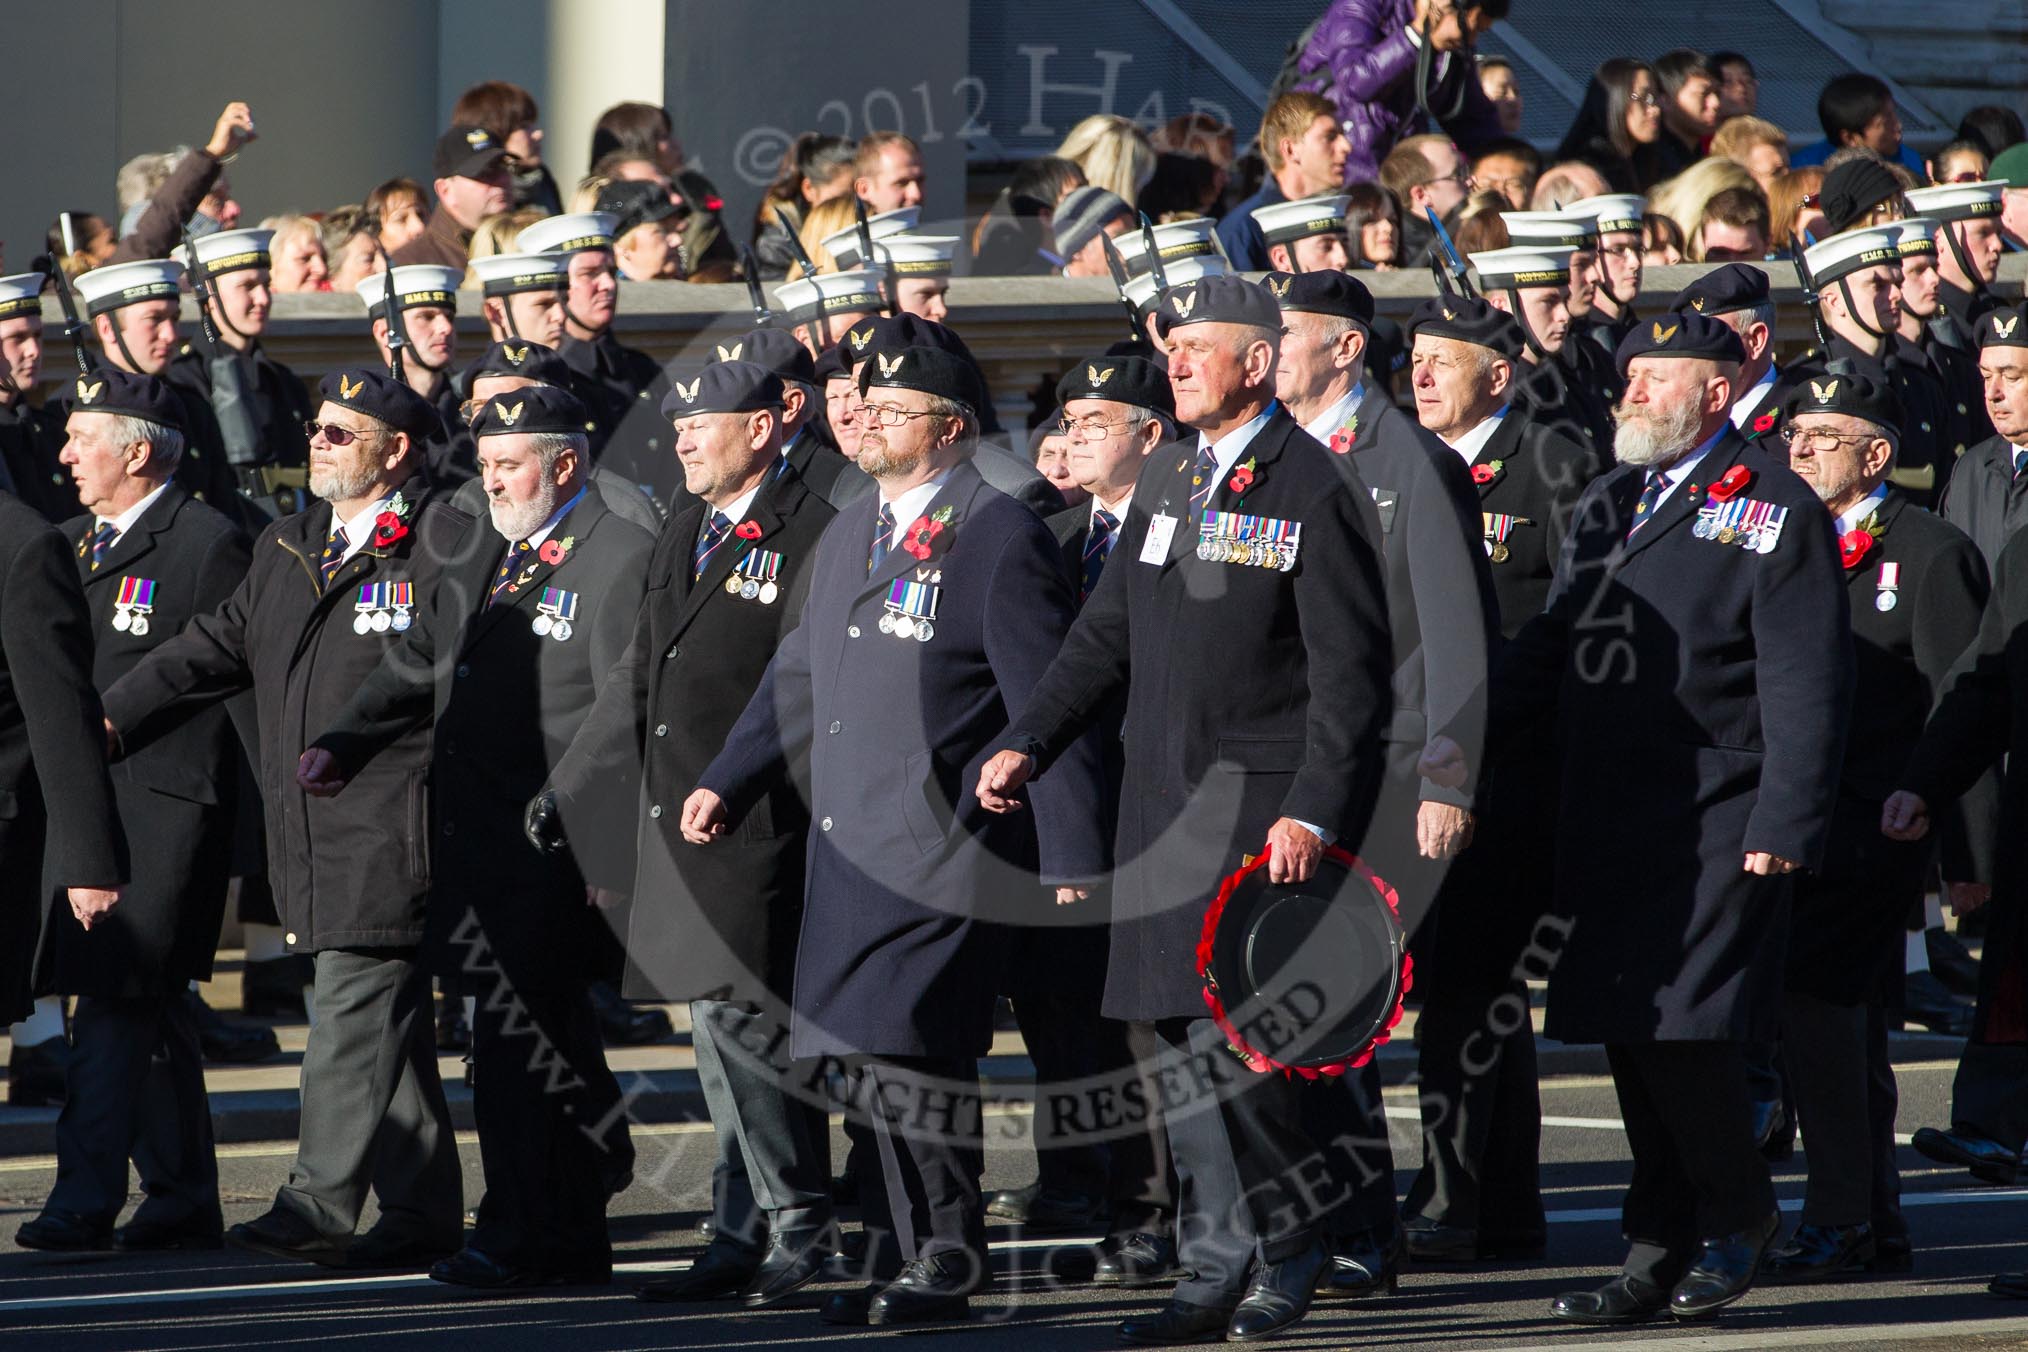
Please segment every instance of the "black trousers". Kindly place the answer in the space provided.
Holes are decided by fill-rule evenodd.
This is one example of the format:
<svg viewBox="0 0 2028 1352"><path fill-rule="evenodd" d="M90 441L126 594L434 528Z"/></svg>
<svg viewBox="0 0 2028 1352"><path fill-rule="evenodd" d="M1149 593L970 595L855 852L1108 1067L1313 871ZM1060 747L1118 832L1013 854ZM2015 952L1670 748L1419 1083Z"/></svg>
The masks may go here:
<svg viewBox="0 0 2028 1352"><path fill-rule="evenodd" d="M56 1124L58 1171L45 1207L110 1224L124 1207L128 1196L128 1161L132 1159L145 1197L133 1219L223 1229L213 1137L198 1034L189 1006L180 992L163 996L121 997L79 996L73 1015L71 1056L66 1068L66 1101Z"/></svg>
<svg viewBox="0 0 2028 1352"><path fill-rule="evenodd" d="M1389 1128L1384 1111L1377 1060L1369 1060L1367 1065L1335 1079L1325 1079L1303 1086L1301 1094L1304 1128L1333 1175L1334 1187L1322 1197L1325 1207L1323 1226L1328 1239L1338 1243L1369 1233L1383 1243L1392 1236L1397 1226L1395 1180Z"/></svg>
<svg viewBox="0 0 2028 1352"><path fill-rule="evenodd" d="M1899 1206L1900 1185L1895 1142L1898 1090L1889 1054L1886 1013L1879 1002L1844 1006L1792 991L1785 994L1777 1092L1794 1105L1807 1139L1807 1183L1802 1222L1821 1225L1872 1224L1879 1235L1902 1236L1908 1231Z"/></svg>
<svg viewBox="0 0 2028 1352"><path fill-rule="evenodd" d="M1711 1042L1608 1043L1606 1050L1633 1158L1633 1172L1623 1203L1623 1232L1631 1245L1624 1272L1654 1288L1671 1290L1695 1262L1707 1240L1756 1228L1777 1209L1772 1180L1752 1137L1745 1054L1739 1044Z"/></svg>
<svg viewBox="0 0 2028 1352"><path fill-rule="evenodd" d="M610 1268L611 1254L605 1218L610 1161L609 1132L602 1129L603 1081L611 1081L591 1004L582 990L570 994L518 992L505 987L478 995L473 1018L474 1112L487 1191L467 1245L505 1264L582 1272Z"/></svg>
<svg viewBox="0 0 2028 1352"><path fill-rule="evenodd" d="M1033 1064L1039 1100L1033 1120L1039 1182L1046 1189L1092 1197L1107 1195L1111 1143L1079 1125L1079 1113L1054 1111L1047 1096L1049 1087L1120 1078L1131 1064L1124 1025L1100 1015L1108 944L1104 928L1080 926L1021 931L1012 937L1004 989L1010 999L1024 1043Z"/></svg>
<svg viewBox="0 0 2028 1352"><path fill-rule="evenodd" d="M872 1058L865 1062L862 1081L865 1104L871 1116L885 1198L885 1210L902 1260L960 1255L971 1258L976 1281L985 1281L984 1211L981 1190L983 1139L977 1061L946 1058Z"/></svg>
<svg viewBox="0 0 2028 1352"><path fill-rule="evenodd" d="M1145 1105L1145 1115L1112 1138L1108 1196L1111 1214L1110 1229L1114 1236L1143 1232L1172 1237L1176 1223L1177 1189L1169 1140L1155 1073L1163 1045L1152 1022L1132 1021L1121 1025L1128 1055Z"/></svg>
<svg viewBox="0 0 2028 1352"><path fill-rule="evenodd" d="M1953 1084L1951 1119L1954 1126L1999 1142L2019 1152L2028 1141L2028 1045L1966 1043Z"/></svg>

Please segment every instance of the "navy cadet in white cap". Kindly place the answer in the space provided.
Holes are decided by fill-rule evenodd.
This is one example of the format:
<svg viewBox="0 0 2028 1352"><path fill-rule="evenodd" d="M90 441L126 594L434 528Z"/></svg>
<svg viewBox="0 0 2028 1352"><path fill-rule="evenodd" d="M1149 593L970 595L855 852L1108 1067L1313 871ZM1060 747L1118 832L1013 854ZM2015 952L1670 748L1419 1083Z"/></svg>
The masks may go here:
<svg viewBox="0 0 2028 1352"><path fill-rule="evenodd" d="M1999 179L1970 183L1956 183L1909 190L1905 195L1914 213L1939 222L1937 259L1942 281L1938 297L1946 314L1930 322L1940 341L1969 353L1978 350L1973 326L1985 312L2006 303L1991 290L2006 246L2000 223L2007 184Z"/></svg>
<svg viewBox="0 0 2028 1352"><path fill-rule="evenodd" d="M74 484L56 460L65 439L61 401L54 396L38 407L28 399L41 380L43 330L41 292L47 283L44 273L32 272L0 277L0 488L17 494L48 521L61 522L79 510Z"/></svg>
<svg viewBox="0 0 2028 1352"><path fill-rule="evenodd" d="M1590 312L1572 317L1575 334L1598 345L1609 359L1638 319L1633 307L1642 283L1645 255L1641 244L1646 200L1637 194L1606 194L1569 203L1562 211L1572 215L1591 215L1595 221L1597 274Z"/></svg>
<svg viewBox="0 0 2028 1352"><path fill-rule="evenodd" d="M843 339L846 332L864 320L880 316L885 310L881 271L857 268L845 272L820 274L783 283L775 293L780 322L810 350L813 358L820 358Z"/></svg>
<svg viewBox="0 0 2028 1352"><path fill-rule="evenodd" d="M458 413L458 395L449 374L456 355L456 294L463 275L457 269L427 263L398 266L389 273L373 274L356 285L357 294L366 305L371 334L384 364L390 359L388 297L391 288L404 339L403 378L437 413L443 431L428 438L424 463L426 470L436 482L457 483L474 476L472 442Z"/></svg>
<svg viewBox="0 0 2028 1352"><path fill-rule="evenodd" d="M1351 264L1345 220L1349 197L1342 194L1328 194L1255 208L1251 214L1266 241L1270 268L1282 272L1295 274L1323 270L1346 270Z"/></svg>

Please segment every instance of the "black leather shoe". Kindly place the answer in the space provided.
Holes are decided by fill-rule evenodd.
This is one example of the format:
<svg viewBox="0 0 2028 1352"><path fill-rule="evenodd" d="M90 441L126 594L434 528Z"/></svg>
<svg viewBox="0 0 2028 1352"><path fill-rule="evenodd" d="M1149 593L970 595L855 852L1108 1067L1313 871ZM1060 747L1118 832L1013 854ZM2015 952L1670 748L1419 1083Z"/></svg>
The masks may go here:
<svg viewBox="0 0 2028 1352"><path fill-rule="evenodd" d="M868 1325L880 1326L970 1319L969 1295L979 1288L984 1267L983 1256L964 1253L948 1253L906 1262L899 1276L871 1298L866 1317Z"/></svg>
<svg viewBox="0 0 2028 1352"><path fill-rule="evenodd" d="M1551 1300L1550 1317L1565 1322L1587 1325L1627 1325L1647 1322L1662 1312L1669 1305L1669 1294L1622 1274L1595 1290L1563 1293Z"/></svg>
<svg viewBox="0 0 2028 1352"><path fill-rule="evenodd" d="M1865 1264L1867 1273L1878 1275L1908 1274L1914 1270L1912 1243L1908 1234L1882 1234L1876 1229L1875 1256Z"/></svg>
<svg viewBox="0 0 2028 1352"><path fill-rule="evenodd" d="M1802 1224L1788 1242L1770 1249L1762 1263L1761 1278L1772 1283L1797 1284L1820 1282L1861 1273L1877 1253L1871 1225L1829 1226Z"/></svg>
<svg viewBox="0 0 2028 1352"><path fill-rule="evenodd" d="M1214 1307L1173 1301L1153 1315L1127 1321L1119 1327L1118 1339L1122 1344L1140 1346L1164 1346L1224 1340L1232 1317L1230 1312Z"/></svg>
<svg viewBox="0 0 2028 1352"><path fill-rule="evenodd" d="M422 1236L389 1233L377 1225L353 1241L345 1251L343 1267L358 1270L424 1272L459 1251L459 1242L434 1242Z"/></svg>
<svg viewBox="0 0 2028 1352"><path fill-rule="evenodd" d="M2012 1299L2028 1299L2028 1272L1999 1274L1992 1279L1987 1289L1992 1294Z"/></svg>
<svg viewBox="0 0 2028 1352"><path fill-rule="evenodd" d="M1912 1136L1912 1145L1916 1151L1932 1161L1966 1167L1981 1181L2001 1185L2012 1185L2016 1180L2020 1166L2020 1154L2001 1143L1954 1126L1948 1131L1931 1128L1918 1129Z"/></svg>
<svg viewBox="0 0 2028 1352"><path fill-rule="evenodd" d="M833 1251L824 1231L798 1234L775 1234L770 1236L768 1248L751 1279L737 1294L747 1308L762 1308L776 1304L817 1278L823 1271Z"/></svg>
<svg viewBox="0 0 2028 1352"><path fill-rule="evenodd" d="M223 1247L222 1221L216 1216L199 1220L186 1217L173 1223L160 1222L137 1214L133 1220L113 1230L111 1238L114 1249L125 1252L192 1250L217 1250Z"/></svg>
<svg viewBox="0 0 2028 1352"><path fill-rule="evenodd" d="M603 982L593 982L588 990L603 1041L609 1045L645 1045L661 1041L673 1035L673 1028L666 1012L658 1008L629 1005L612 986Z"/></svg>
<svg viewBox="0 0 2028 1352"><path fill-rule="evenodd" d="M442 1052L463 1054L471 1049L473 1035L465 1017L462 999L439 995L437 999L435 1022L435 1039L437 1049Z"/></svg>
<svg viewBox="0 0 2028 1352"><path fill-rule="evenodd" d="M276 1208L251 1221L233 1225L224 1233L225 1242L233 1247L287 1259L306 1261L334 1267L344 1265L344 1251L340 1243L316 1230L308 1221L294 1212Z"/></svg>
<svg viewBox="0 0 2028 1352"><path fill-rule="evenodd" d="M209 1007L196 990L186 989L184 996L196 1023L202 1054L205 1060L225 1064L252 1064L266 1061L280 1054L279 1042L271 1029L261 1026L233 1022Z"/></svg>
<svg viewBox="0 0 2028 1352"><path fill-rule="evenodd" d="M57 1252L79 1252L108 1250L113 1246L111 1226L73 1213L58 1211L47 1211L22 1225L16 1232L16 1243L24 1248Z"/></svg>
<svg viewBox="0 0 2028 1352"><path fill-rule="evenodd" d="M574 1285L602 1285L610 1282L610 1269L605 1267L579 1269L517 1266L503 1263L471 1247L466 1247L455 1254L434 1264L429 1271L430 1278L441 1283L483 1289L506 1289Z"/></svg>
<svg viewBox="0 0 2028 1352"><path fill-rule="evenodd" d="M1751 1106L1751 1128L1757 1148L1763 1157L1771 1162L1781 1162L1793 1157L1795 1133L1784 1105L1780 1099L1755 1101Z"/></svg>
<svg viewBox="0 0 2028 1352"><path fill-rule="evenodd" d="M1181 1276L1174 1242L1166 1236L1145 1232L1135 1232L1120 1236L1110 1236L1101 1244L1092 1279L1094 1283L1131 1289L1173 1282Z"/></svg>
<svg viewBox="0 0 2028 1352"><path fill-rule="evenodd" d="M1940 926L1926 930L1924 936L1929 969L1947 989L1961 996L1975 997L1977 992L1978 972L1977 962L1957 936Z"/></svg>
<svg viewBox="0 0 2028 1352"><path fill-rule="evenodd" d="M1432 1222L1420 1216L1406 1218L1403 1225L1403 1245L1406 1256L1414 1262L1443 1264L1475 1262L1479 1256L1479 1239L1477 1230Z"/></svg>
<svg viewBox="0 0 2028 1352"><path fill-rule="evenodd" d="M1974 1006L1956 997L1932 972L1920 971L1906 974L1898 1011L1904 1025L1917 1024L1934 1033L1963 1036L1969 1033L1974 1017Z"/></svg>
<svg viewBox="0 0 2028 1352"><path fill-rule="evenodd" d="M1012 1221L1038 1232L1086 1229L1097 1224L1103 1209L1102 1199L1093 1196L1045 1188L1040 1183L996 1193L986 1205L987 1215Z"/></svg>
<svg viewBox="0 0 2028 1352"><path fill-rule="evenodd" d="M1309 1249L1290 1259L1262 1265L1253 1276L1227 1327L1229 1341L1248 1341L1269 1336L1300 1321L1305 1316L1318 1285L1331 1266L1330 1257L1322 1245L1313 1243Z"/></svg>
<svg viewBox="0 0 2028 1352"><path fill-rule="evenodd" d="M70 1054L68 1043L61 1037L53 1037L41 1042L26 1046L15 1046L10 1050L8 1102L13 1107L61 1106L66 1100L65 1070Z"/></svg>
<svg viewBox="0 0 2028 1352"><path fill-rule="evenodd" d="M1767 1250L1780 1225L1779 1212L1771 1212L1759 1227L1707 1241L1703 1254L1670 1294L1669 1311L1680 1319L1707 1318L1750 1291Z"/></svg>
<svg viewBox="0 0 2028 1352"><path fill-rule="evenodd" d="M247 962L242 969L242 1013L252 1017L275 1017L298 1021L307 1017L305 990L314 981L314 965L307 954L292 954L279 958Z"/></svg>
<svg viewBox="0 0 2028 1352"><path fill-rule="evenodd" d="M687 1270L648 1282L637 1288L635 1294L642 1300L658 1302L698 1302L726 1298L739 1293L754 1279L761 1262L760 1256L750 1251L736 1249L730 1245L713 1245Z"/></svg>
<svg viewBox="0 0 2028 1352"><path fill-rule="evenodd" d="M1324 1274L1317 1293L1321 1297L1356 1298L1396 1293L1404 1242L1399 1232L1386 1244L1379 1242L1370 1230L1350 1239L1334 1241L1330 1247L1330 1264Z"/></svg>
<svg viewBox="0 0 2028 1352"><path fill-rule="evenodd" d="M820 1317L824 1322L835 1325L863 1327L867 1324L870 1305L875 1294L881 1289L877 1285L832 1294L820 1309Z"/></svg>

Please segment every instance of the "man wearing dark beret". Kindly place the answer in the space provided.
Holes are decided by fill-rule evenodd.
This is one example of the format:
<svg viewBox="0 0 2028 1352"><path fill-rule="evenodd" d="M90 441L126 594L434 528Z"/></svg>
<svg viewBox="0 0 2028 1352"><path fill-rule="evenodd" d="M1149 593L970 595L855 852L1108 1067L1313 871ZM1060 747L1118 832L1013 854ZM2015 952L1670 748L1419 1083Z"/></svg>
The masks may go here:
<svg viewBox="0 0 2028 1352"><path fill-rule="evenodd" d="M734 838L706 852L684 845L675 808L723 744L785 637L800 622L819 539L836 512L805 487L781 449L783 381L765 366L725 359L673 385L663 404L695 506L673 516L657 542L631 641L528 819L530 835L546 850L605 851L633 860L626 996L689 1002L700 1080L726 1168L726 1185L714 1188L712 1243L690 1270L641 1288L646 1298L691 1301L741 1295L749 1306L772 1305L816 1276L829 1252L831 1212L828 1136L824 1106L789 1082L784 1038L803 900L808 807L795 785L807 782L807 752L796 753L787 779L771 789ZM637 766L644 777L637 805L604 818L619 835L579 807L605 776L631 777Z"/></svg>
<svg viewBox="0 0 2028 1352"><path fill-rule="evenodd" d="M843 455L826 421L824 379L806 347L783 329L760 328L713 346L715 360L744 360L768 368L782 380L784 404L781 420L784 454L808 488L835 508L874 488L869 477L853 472L852 462ZM846 355L833 348L825 354L832 362L843 362Z"/></svg>
<svg viewBox="0 0 2028 1352"><path fill-rule="evenodd" d="M1332 1265L1319 1209L1292 1182L1313 1152L1303 1110L1313 1087L1275 1074L1252 1074L1227 1054L1191 957L1219 882L1266 846L1270 882L1307 882L1329 843L1363 839L1382 776L1393 655L1387 627L1381 525L1358 468L1318 444L1275 397L1275 369L1285 318L1267 288L1224 275L1168 289L1157 313L1179 420L1199 435L1143 469L1117 550L1060 654L976 780L983 805L1006 812L1031 777L1039 794L1064 772L1114 699L1125 698L1126 773L1115 854L1113 930L1103 1012L1156 1023L1165 1066L1204 1060L1237 1079L1168 1115L1177 1172L1188 1181L1178 1228L1184 1278L1164 1310L1121 1327L1123 1341L1150 1344L1261 1336L1299 1321Z"/></svg>
<svg viewBox="0 0 2028 1352"><path fill-rule="evenodd" d="M198 1027L184 992L192 980L208 980L229 881L238 779L231 720L217 709L113 770L114 798L133 866L118 906L99 916L53 907L45 923L36 967L39 988L76 999L62 1113L57 1124L58 1176L41 1213L17 1234L24 1247L66 1250L217 1245L222 1221ZM148 653L225 599L246 573L249 543L233 521L188 494L173 478L186 445L181 401L162 378L106 368L74 380L62 456L88 514L64 524L91 623L93 683L102 693ZM129 1158L138 1168L147 1199L125 1228L112 1229L126 1202ZM159 1051L165 1072L150 1070Z"/></svg>
<svg viewBox="0 0 2028 1352"><path fill-rule="evenodd" d="M2021 471L2028 466L2028 306L2018 305L1991 310L1972 326L1984 388L1984 410L1995 434L1967 451L1955 470L1938 511L1971 537L1990 565L1996 565L2002 548L2028 519L2028 477Z"/></svg>
<svg viewBox="0 0 2028 1352"><path fill-rule="evenodd" d="M105 693L117 751L133 755L184 736L191 717L250 691L258 728L260 777L268 787L268 870L288 948L314 957L314 1024L304 1053L298 1154L289 1178L266 1215L231 1228L230 1243L281 1256L369 1268L424 1263L455 1250L461 1226L460 1169L430 1026L429 982L415 955L422 936L429 826L421 783L429 764L428 724L411 729L389 746L343 800L311 799L293 785L303 730L324 727L404 634L469 523L420 472L425 443L440 432L432 405L379 370L351 369L324 378L320 408L308 431L312 509L270 525L256 542L253 566L229 598L148 655ZM352 1239L370 1185L376 1188L382 1220L371 1231Z"/></svg>
<svg viewBox="0 0 2028 1352"><path fill-rule="evenodd" d="M653 536L609 512L587 485L587 409L566 391L535 385L489 400L472 423L490 519L469 525L427 595L419 589L407 631L302 754L294 778L313 797L343 804L347 784L372 784L383 758L435 713L428 771L433 808L430 891L421 938L425 957L459 994L473 994L474 1110L486 1180L486 1195L464 1248L430 1268L435 1280L498 1289L610 1278L605 1202L631 1160L624 1122L605 1109L618 1099L586 991L609 936L597 905L633 882L625 862L591 850L573 855L543 853L526 839L516 807L537 795L630 639Z"/></svg>
<svg viewBox="0 0 2028 1352"><path fill-rule="evenodd" d="M1474 797L1469 791L1425 784L1414 770L1431 728L1458 728L1476 719L1498 615L1481 534L1475 490L1463 459L1399 411L1385 392L1365 384L1364 355L1374 304L1364 285L1340 271L1311 271L1292 276L1270 274L1265 285L1280 300L1284 329L1276 370L1277 394L1295 418L1370 490L1382 525L1389 624L1393 636L1394 714L1384 740L1388 770L1378 810L1357 852L1398 890L1403 924L1414 933L1428 913L1449 864L1472 838ZM1396 1227L1391 1157L1376 1150L1343 1180L1350 1200L1329 1217L1334 1266L1325 1290L1370 1291L1382 1278L1380 1256L1394 1252ZM1319 1139L1385 1139L1378 1069L1370 1064L1344 1077L1341 1092L1310 1096L1312 1132Z"/></svg>
<svg viewBox="0 0 2028 1352"><path fill-rule="evenodd" d="M896 1244L873 1244L871 1287L831 1298L824 1317L839 1323L903 1324L963 1317L986 1278L977 1059L990 1043L1004 926L1079 922L1089 888L1104 872L1095 752L1079 747L1059 780L1034 794L1030 810L1011 818L985 813L965 795L987 750L1028 695L1070 625L1074 595L1055 540L1038 516L985 483L967 452L976 434L980 381L969 362L937 347L876 350L859 367L864 429L858 461L881 491L848 506L825 534L812 567L802 622L783 640L758 688L681 809L684 839L724 851L786 783L793 756L809 749L812 834L794 986L793 1055L864 1057L860 1086L877 1141L884 1205Z"/></svg>
<svg viewBox="0 0 2028 1352"><path fill-rule="evenodd" d="M1731 328L1692 312L1649 318L1631 332L1616 354L1629 391L1615 414L1617 464L1581 498L1548 604L1504 649L1494 677L1489 725L1494 742L1553 716L1564 766L1556 831L1556 914L1542 917L1563 939L1549 982L1548 1036L1604 1043L1635 1163L1622 1224L1630 1245L1623 1271L1601 1288L1556 1297L1551 1316L1578 1324L1638 1323L1667 1311L1683 1319L1705 1318L1746 1293L1780 1224L1772 1184L1752 1131L1745 1046L1777 1035L1783 982L1783 946L1795 870L1820 866L1833 813L1853 676L1846 594L1828 511L1781 459L1739 437L1728 418L1744 349ZM1463 782L1466 759L1439 744L1424 767L1439 782ZM1640 824L1625 842L1601 842L1595 823L1608 819Z"/></svg>
<svg viewBox="0 0 2028 1352"><path fill-rule="evenodd" d="M1551 895L1552 880L1541 842L1554 830L1557 791L1554 748L1544 727L1506 747L1480 795L1470 844L1446 877L1434 921L1415 952L1426 1003L1418 1034L1424 1128L1423 1166L1412 1182L1403 1209L1407 1252L1413 1259L1456 1263L1540 1251L1546 1236L1538 1164L1539 1112L1533 1029L1523 1026L1497 1037L1487 1026L1495 1002L1526 999L1517 968ZM1417 419L1464 469L1473 485L1478 549L1488 562L1501 630L1510 638L1543 607L1579 495L1599 471L1593 451L1513 407L1513 384L1526 341L1513 317L1480 299L1450 297L1423 302L1412 317L1412 379Z"/></svg>
<svg viewBox="0 0 2028 1352"><path fill-rule="evenodd" d="M1936 849L1881 837L1882 803L1907 765L1952 663L1976 638L1987 589L1985 562L1963 532L1913 505L1887 481L1901 422L1892 392L1853 372L1799 383L1785 401L1783 438L1795 469L1835 517L1855 650L1854 732L1847 744L1823 867L1798 880L1789 939L1779 1061L1808 1143L1806 1200L1796 1233L1767 1257L1766 1273L1774 1281L1819 1281L1856 1271L1905 1271L1910 1261L1909 1229L1901 1216L1895 1138L1896 1096L1887 1046L1885 1006L1900 996L1906 917L1920 904ZM1961 799L1937 806L1943 822L1941 868L1955 910L1969 910L1987 899L1998 823L1996 783L1990 774Z"/></svg>
<svg viewBox="0 0 2028 1352"><path fill-rule="evenodd" d="M1674 295L1667 308L1673 312L1693 312L1724 323L1740 336L1744 357L1730 418L1735 428L1747 441L1778 440L1783 402L1797 385L1775 362L1773 349L1776 315L1767 274L1761 267L1732 261L1712 269Z"/></svg>

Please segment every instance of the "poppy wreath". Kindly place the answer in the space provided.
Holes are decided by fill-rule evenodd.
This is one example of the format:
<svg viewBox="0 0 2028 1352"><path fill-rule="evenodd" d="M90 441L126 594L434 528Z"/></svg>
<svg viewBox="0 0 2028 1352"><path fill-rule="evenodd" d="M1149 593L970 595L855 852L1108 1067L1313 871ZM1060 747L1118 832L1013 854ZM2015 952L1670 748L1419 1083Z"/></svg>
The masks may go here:
<svg viewBox="0 0 2028 1352"><path fill-rule="evenodd" d="M1224 879L1206 911L1196 951L1196 970L1204 984L1203 997L1212 1018L1244 1065L1255 1073L1281 1072L1285 1078L1317 1079L1338 1077L1368 1064L1381 1046L1388 1042L1403 1016L1404 1001L1413 984L1413 956L1404 948L1401 961L1401 978L1394 1005L1381 1031L1352 1058L1313 1067L1289 1065L1249 1045L1232 1021L1211 971L1215 939L1224 910L1241 883L1270 860L1273 846L1267 844L1258 856ZM1399 920L1399 893L1376 874L1360 858L1337 846L1326 846L1324 856L1344 866L1372 887Z"/></svg>

